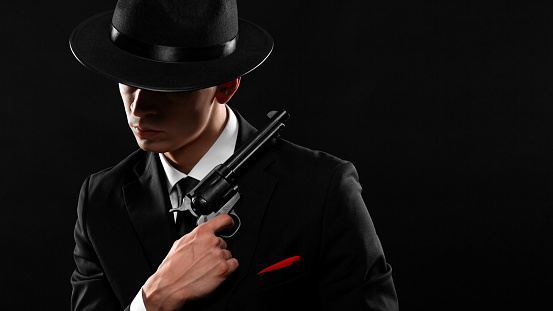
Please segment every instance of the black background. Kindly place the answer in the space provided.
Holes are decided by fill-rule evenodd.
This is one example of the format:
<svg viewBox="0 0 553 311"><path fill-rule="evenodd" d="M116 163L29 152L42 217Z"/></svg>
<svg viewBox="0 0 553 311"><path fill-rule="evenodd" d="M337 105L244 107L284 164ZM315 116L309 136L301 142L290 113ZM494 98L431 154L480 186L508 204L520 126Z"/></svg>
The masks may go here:
<svg viewBox="0 0 553 311"><path fill-rule="evenodd" d="M352 161L358 169L366 201L392 267L402 310L530 310L551 308L551 287L553 179L552 151L553 133L553 6L552 2L462 1L309 1L239 1L240 16L264 26L275 39L275 50L261 67L244 77L231 105L258 127L265 123L264 114L271 109L286 108L292 115L282 135L289 140ZM1 186L1 261L2 309L68 310L69 304L75 210L80 185L87 175L116 163L138 147L127 127L117 85L88 71L74 59L67 44L73 27L91 15L114 8L115 1L4 1L0 20L1 56Z"/></svg>

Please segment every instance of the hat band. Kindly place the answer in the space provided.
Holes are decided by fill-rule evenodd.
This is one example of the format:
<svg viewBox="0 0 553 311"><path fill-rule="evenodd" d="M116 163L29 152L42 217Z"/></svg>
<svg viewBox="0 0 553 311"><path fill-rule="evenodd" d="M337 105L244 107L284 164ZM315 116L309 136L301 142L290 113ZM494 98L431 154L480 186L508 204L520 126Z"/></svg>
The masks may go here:
<svg viewBox="0 0 553 311"><path fill-rule="evenodd" d="M238 35L234 38L221 44L212 46L199 48L181 47L176 47L150 44L136 40L126 35L121 33L111 24L111 33L110 37L112 42L121 49L133 54L150 59L165 62L192 62L212 60L224 57L233 53L236 47Z"/></svg>

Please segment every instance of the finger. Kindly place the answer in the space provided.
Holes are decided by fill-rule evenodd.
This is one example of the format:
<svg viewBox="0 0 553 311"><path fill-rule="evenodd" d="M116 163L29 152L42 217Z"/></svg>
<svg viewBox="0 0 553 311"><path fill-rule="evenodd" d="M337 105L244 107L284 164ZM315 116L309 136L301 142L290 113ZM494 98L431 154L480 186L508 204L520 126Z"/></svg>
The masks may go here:
<svg viewBox="0 0 553 311"><path fill-rule="evenodd" d="M226 260L228 260L232 258L232 255L230 251L225 249L222 250L223 258Z"/></svg>
<svg viewBox="0 0 553 311"><path fill-rule="evenodd" d="M239 265L238 260L236 258L232 258L227 260L228 270L227 274L225 275L227 276L229 275L237 269Z"/></svg>
<svg viewBox="0 0 553 311"><path fill-rule="evenodd" d="M219 248L224 249L228 248L227 247L227 243L224 241L225 240L219 237Z"/></svg>
<svg viewBox="0 0 553 311"><path fill-rule="evenodd" d="M208 229L214 233L216 233L220 231L228 228L232 228L234 225L234 220L228 214L224 213L223 213L204 223L203 225L205 225Z"/></svg>

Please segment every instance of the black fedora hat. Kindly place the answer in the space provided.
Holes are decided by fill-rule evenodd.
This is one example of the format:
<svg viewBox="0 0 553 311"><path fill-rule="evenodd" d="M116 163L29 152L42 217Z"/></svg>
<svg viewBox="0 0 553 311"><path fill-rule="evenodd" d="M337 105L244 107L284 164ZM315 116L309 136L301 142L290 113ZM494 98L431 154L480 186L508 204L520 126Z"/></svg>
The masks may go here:
<svg viewBox="0 0 553 311"><path fill-rule="evenodd" d="M70 37L70 47L75 57L87 68L117 82L139 88L158 91L189 91L218 85L244 75L256 68L268 57L273 47L273 40L266 31L251 22L238 18L236 0L119 0L114 11L105 12L87 19L74 29Z"/></svg>

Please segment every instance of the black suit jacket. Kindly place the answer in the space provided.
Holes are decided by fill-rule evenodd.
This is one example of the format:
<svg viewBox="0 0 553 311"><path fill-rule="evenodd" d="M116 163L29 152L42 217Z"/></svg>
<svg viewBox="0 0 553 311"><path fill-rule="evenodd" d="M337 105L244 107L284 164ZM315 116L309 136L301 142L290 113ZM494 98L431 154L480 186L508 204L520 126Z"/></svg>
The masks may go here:
<svg viewBox="0 0 553 311"><path fill-rule="evenodd" d="M372 222L361 196L361 189L356 171L353 165L322 152L309 150L280 139L274 139L252 157L238 176L238 183L242 197L235 207L243 225L235 236L227 240L228 248L239 262L239 267L211 296L186 306L182 310L398 310L397 301L391 273ZM75 229L76 246L74 252L76 267L71 279L73 290L71 303L73 310L122 310L127 308L148 277L153 274L177 238L165 182L165 176L157 154L138 150L116 166L88 177L82 187L78 204L78 218ZM259 274L266 267L292 256L300 256L300 261L287 267ZM239 145L254 133L255 129L239 115Z"/></svg>

